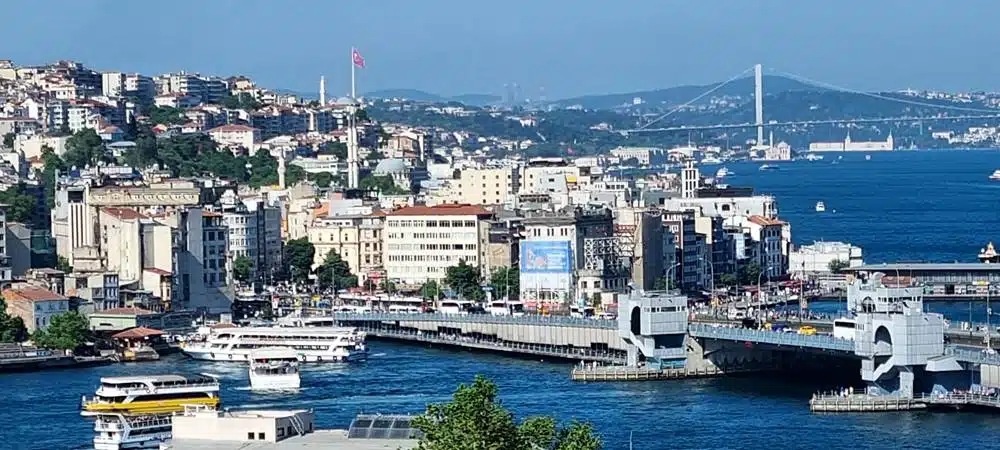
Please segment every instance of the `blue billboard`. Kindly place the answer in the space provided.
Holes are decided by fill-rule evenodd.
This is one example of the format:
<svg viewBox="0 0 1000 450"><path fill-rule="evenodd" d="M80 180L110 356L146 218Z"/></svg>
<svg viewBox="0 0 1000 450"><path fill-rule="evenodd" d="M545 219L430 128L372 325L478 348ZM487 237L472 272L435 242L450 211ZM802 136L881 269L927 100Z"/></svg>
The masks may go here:
<svg viewBox="0 0 1000 450"><path fill-rule="evenodd" d="M520 273L571 273L574 267L570 241L521 241L520 246Z"/></svg>

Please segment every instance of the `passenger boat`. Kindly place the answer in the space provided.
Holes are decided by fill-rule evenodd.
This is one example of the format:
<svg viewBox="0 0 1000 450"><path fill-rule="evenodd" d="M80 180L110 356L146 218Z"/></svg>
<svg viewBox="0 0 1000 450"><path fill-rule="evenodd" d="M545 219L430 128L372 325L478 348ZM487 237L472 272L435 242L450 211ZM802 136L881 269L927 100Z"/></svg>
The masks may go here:
<svg viewBox="0 0 1000 450"><path fill-rule="evenodd" d="M720 179L725 177L731 174L727 167L722 167L716 172L715 177Z"/></svg>
<svg viewBox="0 0 1000 450"><path fill-rule="evenodd" d="M774 171L779 170L779 167L775 165L771 165L765 164L759 167L760 172L761 171Z"/></svg>
<svg viewBox="0 0 1000 450"><path fill-rule="evenodd" d="M992 180L1000 180L1000 169L996 169L990 176L989 179Z"/></svg>
<svg viewBox="0 0 1000 450"><path fill-rule="evenodd" d="M280 347L287 347L296 351L301 362L347 362L367 359L367 349L364 342L366 335L354 328L344 327L309 326L307 327L251 327L222 329L211 334L202 342L183 347L182 352L195 359L218 361L250 361L250 353L256 349Z"/></svg>
<svg viewBox="0 0 1000 450"><path fill-rule="evenodd" d="M134 416L118 413L92 413L91 416L95 418L93 445L95 450L155 449L160 448L162 442L170 439L172 434L172 416L168 414Z"/></svg>
<svg viewBox="0 0 1000 450"><path fill-rule="evenodd" d="M203 405L216 408L219 403L220 383L212 376L155 375L155 376L111 377L101 377L101 384L92 398L82 397L82 408L85 413L108 413L151 414L182 412L185 405Z"/></svg>
<svg viewBox="0 0 1000 450"><path fill-rule="evenodd" d="M297 352L293 349L285 347L276 347L253 350L250 355L249 374L251 389L255 391L266 390L294 390L300 387L299 361Z"/></svg>
<svg viewBox="0 0 1000 450"><path fill-rule="evenodd" d="M826 210L824 202L820 201L816 203L815 210L817 212L825 212Z"/></svg>

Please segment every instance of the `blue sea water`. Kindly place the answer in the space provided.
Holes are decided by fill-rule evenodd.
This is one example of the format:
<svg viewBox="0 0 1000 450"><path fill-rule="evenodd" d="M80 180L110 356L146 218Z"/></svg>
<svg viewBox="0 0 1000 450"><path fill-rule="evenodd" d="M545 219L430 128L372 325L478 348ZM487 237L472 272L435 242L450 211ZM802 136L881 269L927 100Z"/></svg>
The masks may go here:
<svg viewBox="0 0 1000 450"><path fill-rule="evenodd" d="M89 448L93 425L79 417L79 396L92 394L101 376L204 372L220 375L224 383L223 402L228 407L281 408L314 408L320 427L345 427L358 412L420 413L428 402L446 401L456 386L482 373L498 382L503 402L519 416L550 413L563 420L574 418L591 422L605 439L607 449L627 449L630 432L636 450L664 449L823 448L885 449L998 448L1000 415L967 413L959 414L918 412L874 414L820 415L808 412L807 400L813 391L832 387L829 382L806 377L792 381L763 377L747 377L663 382L584 384L570 382L568 365L373 341L370 361L352 366L307 366L303 374L303 391L294 395L263 395L250 393L244 365L196 362L175 354L157 362L124 364L96 368L0 375L0 448L23 449ZM987 182L987 176L1000 165L1000 151L875 153L868 162L863 155L847 155L840 164L833 165L829 155L825 161L786 163L776 172L759 172L752 163L731 164L731 185L747 184L777 196L782 217L791 222L796 243L818 239L845 240L863 247L868 261L974 261L979 248L992 238L999 214L994 198L1000 185ZM969 312L964 305L940 305L960 317ZM815 201L826 201L828 214L814 213Z"/></svg>

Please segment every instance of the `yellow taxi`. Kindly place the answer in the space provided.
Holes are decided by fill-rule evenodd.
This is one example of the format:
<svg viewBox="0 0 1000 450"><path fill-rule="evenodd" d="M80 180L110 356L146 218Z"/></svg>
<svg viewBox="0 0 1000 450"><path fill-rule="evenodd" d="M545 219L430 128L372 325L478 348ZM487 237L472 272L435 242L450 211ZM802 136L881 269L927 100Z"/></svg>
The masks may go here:
<svg viewBox="0 0 1000 450"><path fill-rule="evenodd" d="M801 327L800 327L798 331L798 334L803 335L816 335L817 331L813 326L806 325Z"/></svg>

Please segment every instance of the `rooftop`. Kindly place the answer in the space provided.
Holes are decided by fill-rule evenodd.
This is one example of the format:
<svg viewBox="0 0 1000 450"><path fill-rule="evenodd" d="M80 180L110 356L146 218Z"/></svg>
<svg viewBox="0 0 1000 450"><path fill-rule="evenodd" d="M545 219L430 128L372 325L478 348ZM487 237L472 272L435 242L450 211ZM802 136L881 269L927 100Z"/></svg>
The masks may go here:
<svg viewBox="0 0 1000 450"><path fill-rule="evenodd" d="M163 276L169 276L173 273L169 271L164 269L156 268L147 268L143 270L149 272Z"/></svg>
<svg viewBox="0 0 1000 450"><path fill-rule="evenodd" d="M235 442L185 439L173 439L162 448L169 450L276 450L299 449L305 450L327 448L342 450L380 450L413 449L417 447L417 441L404 439L349 439L347 430L318 430L312 433L285 439L276 443L243 441Z"/></svg>
<svg viewBox="0 0 1000 450"><path fill-rule="evenodd" d="M101 208L101 211L114 217L120 220L132 220L139 219L147 217L146 216L134 210L126 208L112 207Z"/></svg>
<svg viewBox="0 0 1000 450"><path fill-rule="evenodd" d="M479 206L463 204L444 204L433 206L420 206L404 207L388 213L387 215L392 217L399 216L469 216L473 215L480 216L485 216L492 215L493 213Z"/></svg>
<svg viewBox="0 0 1000 450"><path fill-rule="evenodd" d="M249 126L238 124L229 124L221 126L208 130L209 133L216 132L244 132L257 130L254 128Z"/></svg>
<svg viewBox="0 0 1000 450"><path fill-rule="evenodd" d="M67 300L67 297L61 295L44 288L31 286L18 289L7 289L2 292L3 298L8 302L20 301L27 302L61 300Z"/></svg>
<svg viewBox="0 0 1000 450"><path fill-rule="evenodd" d="M757 215L754 215L749 218L749 221L758 225L765 226L784 225L786 222L776 219L772 219Z"/></svg>
<svg viewBox="0 0 1000 450"><path fill-rule="evenodd" d="M891 274L897 271L901 272L944 272L948 271L967 272L985 271L996 272L1000 272L1000 264L976 263L883 263L881 264L866 264L861 266L843 269L846 271L853 272L865 271L870 272L876 271Z"/></svg>
<svg viewBox="0 0 1000 450"><path fill-rule="evenodd" d="M117 339L137 339L155 336L160 336L164 334L164 332L159 330L143 327L135 327L112 335L112 338Z"/></svg>
<svg viewBox="0 0 1000 450"><path fill-rule="evenodd" d="M120 308L113 308L101 311L96 311L95 314L112 315L146 315L155 314L154 312L147 310L139 308L133 307L124 307Z"/></svg>

